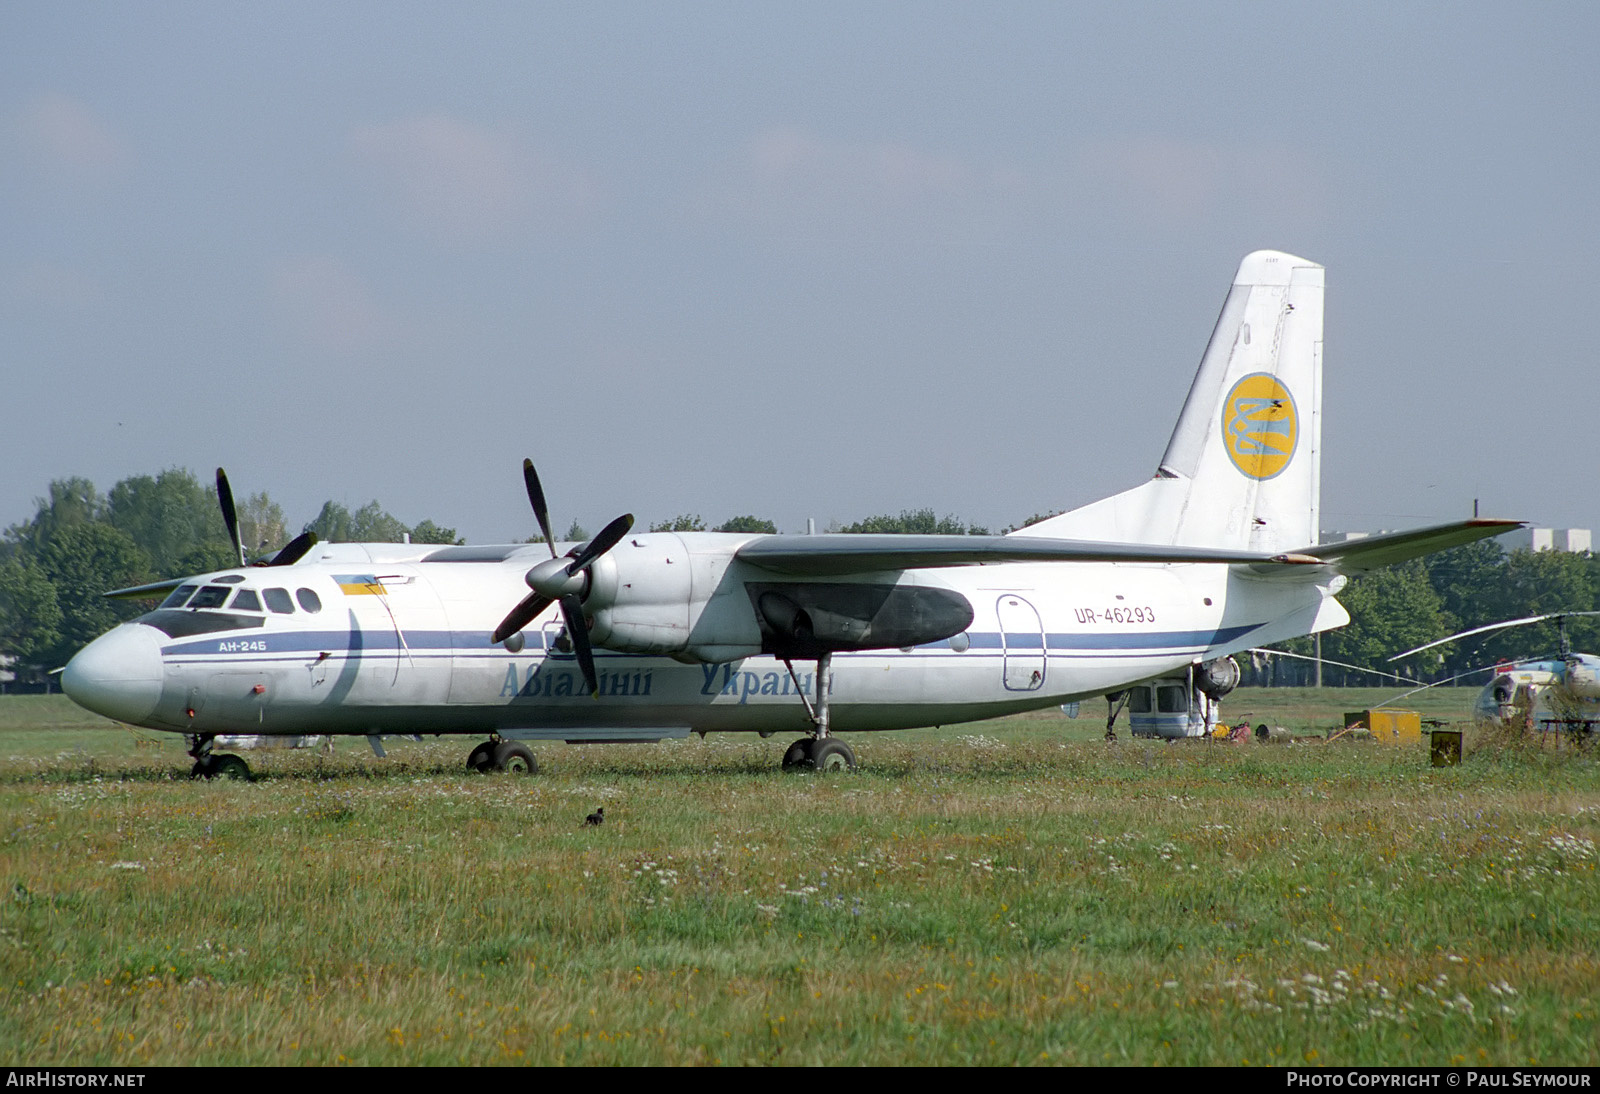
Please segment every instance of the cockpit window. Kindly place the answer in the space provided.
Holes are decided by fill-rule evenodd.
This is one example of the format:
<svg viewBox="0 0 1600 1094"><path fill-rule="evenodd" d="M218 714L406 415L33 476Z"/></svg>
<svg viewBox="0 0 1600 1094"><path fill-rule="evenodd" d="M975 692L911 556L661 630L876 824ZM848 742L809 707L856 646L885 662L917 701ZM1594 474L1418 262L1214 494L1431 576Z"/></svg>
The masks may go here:
<svg viewBox="0 0 1600 1094"><path fill-rule="evenodd" d="M301 607L308 613L314 613L320 611L322 606L319 598L315 592L308 588L299 588L296 594L297 599Z"/></svg>
<svg viewBox="0 0 1600 1094"><path fill-rule="evenodd" d="M193 599L187 606L192 609L211 608L219 608L226 601L231 590L225 586L208 585L200 589Z"/></svg>
<svg viewBox="0 0 1600 1094"><path fill-rule="evenodd" d="M161 603L160 608L180 608L196 590L198 586L190 584L180 586L172 592L166 600Z"/></svg>
<svg viewBox="0 0 1600 1094"><path fill-rule="evenodd" d="M262 591L262 595L271 611L278 614L292 614L294 610L293 602L287 590L282 588L267 588Z"/></svg>
<svg viewBox="0 0 1600 1094"><path fill-rule="evenodd" d="M242 588L237 591L230 606L232 610L262 611L259 599L255 591L246 588Z"/></svg>

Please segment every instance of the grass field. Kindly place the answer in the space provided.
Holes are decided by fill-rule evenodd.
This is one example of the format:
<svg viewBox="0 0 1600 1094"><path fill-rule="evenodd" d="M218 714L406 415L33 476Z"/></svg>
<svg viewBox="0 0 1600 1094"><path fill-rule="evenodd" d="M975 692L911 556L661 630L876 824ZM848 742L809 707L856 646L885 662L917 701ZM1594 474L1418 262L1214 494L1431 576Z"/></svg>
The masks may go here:
<svg viewBox="0 0 1600 1094"><path fill-rule="evenodd" d="M863 770L829 778L780 774L782 740L724 736L654 745L538 747L542 773L532 778L468 776L462 765L471 741L392 742L385 761L347 740L333 753L250 754L256 782L189 783L182 743L83 715L59 696L0 698L0 1058L11 1064L964 1064L1600 1064L1600 771L1594 749L1471 738L1463 765L1434 770L1424 748L1307 740L1288 746L1102 741L1101 703L1073 721L1054 713L931 731L852 736ZM1389 692L1239 691L1226 712L1319 735ZM1423 695L1431 717L1461 718L1473 691ZM596 805L607 808L602 828L580 826Z"/></svg>

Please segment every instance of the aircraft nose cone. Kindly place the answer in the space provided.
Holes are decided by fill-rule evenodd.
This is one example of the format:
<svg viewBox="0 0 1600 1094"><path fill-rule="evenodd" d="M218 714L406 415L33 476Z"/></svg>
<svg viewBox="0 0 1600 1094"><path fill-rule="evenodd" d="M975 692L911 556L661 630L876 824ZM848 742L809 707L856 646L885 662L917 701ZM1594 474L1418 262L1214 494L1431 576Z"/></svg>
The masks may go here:
<svg viewBox="0 0 1600 1094"><path fill-rule="evenodd" d="M124 624L92 641L73 658L62 672L62 688L71 699L88 710L119 721L138 724L153 711L161 695L164 677L164 667L156 631L140 624Z"/></svg>

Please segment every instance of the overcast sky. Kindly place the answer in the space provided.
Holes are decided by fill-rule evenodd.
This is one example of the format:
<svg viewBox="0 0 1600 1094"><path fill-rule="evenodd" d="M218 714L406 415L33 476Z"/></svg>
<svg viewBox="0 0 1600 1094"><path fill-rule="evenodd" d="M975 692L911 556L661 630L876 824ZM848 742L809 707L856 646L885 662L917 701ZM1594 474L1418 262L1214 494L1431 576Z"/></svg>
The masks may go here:
<svg viewBox="0 0 1600 1094"><path fill-rule="evenodd" d="M1600 285L1600 4L760 3L8 3L0 5L0 527L27 518L51 479L81 474L105 489L130 474L227 466L236 493L269 492L298 528L329 498L455 527L473 543L533 534L519 473L524 455L539 465L557 523L756 513L790 531L923 506L996 528L1135 486L1154 470L1240 257L1262 246L1291 251L1327 266L1323 527L1387 529L1471 515L1471 508L1559 527L1600 527L1595 294Z"/></svg>

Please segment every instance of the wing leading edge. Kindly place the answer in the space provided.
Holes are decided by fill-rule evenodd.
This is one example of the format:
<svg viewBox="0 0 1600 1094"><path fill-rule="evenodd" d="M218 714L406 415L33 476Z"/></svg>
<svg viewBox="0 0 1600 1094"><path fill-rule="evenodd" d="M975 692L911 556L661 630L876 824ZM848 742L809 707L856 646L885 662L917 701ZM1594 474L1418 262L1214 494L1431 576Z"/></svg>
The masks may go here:
<svg viewBox="0 0 1600 1094"><path fill-rule="evenodd" d="M1119 543L1033 537L887 534L775 535L749 541L735 552L739 560L772 572L797 576L830 576L909 569L950 567L1016 562L1207 563L1249 566L1255 573L1306 574L1311 567L1326 567L1344 573L1365 572L1523 527L1523 521L1476 518L1413 530L1375 535L1352 541L1307 547L1294 552L1277 554L1157 544Z"/></svg>
<svg viewBox="0 0 1600 1094"><path fill-rule="evenodd" d="M906 569L949 567L1014 562L1094 562L1251 564L1264 566L1315 564L1321 560L1305 555L1277 555L1221 549L1005 536L835 534L831 535L775 535L751 541L738 549L735 556L741 561L777 573L800 576L829 576Z"/></svg>

